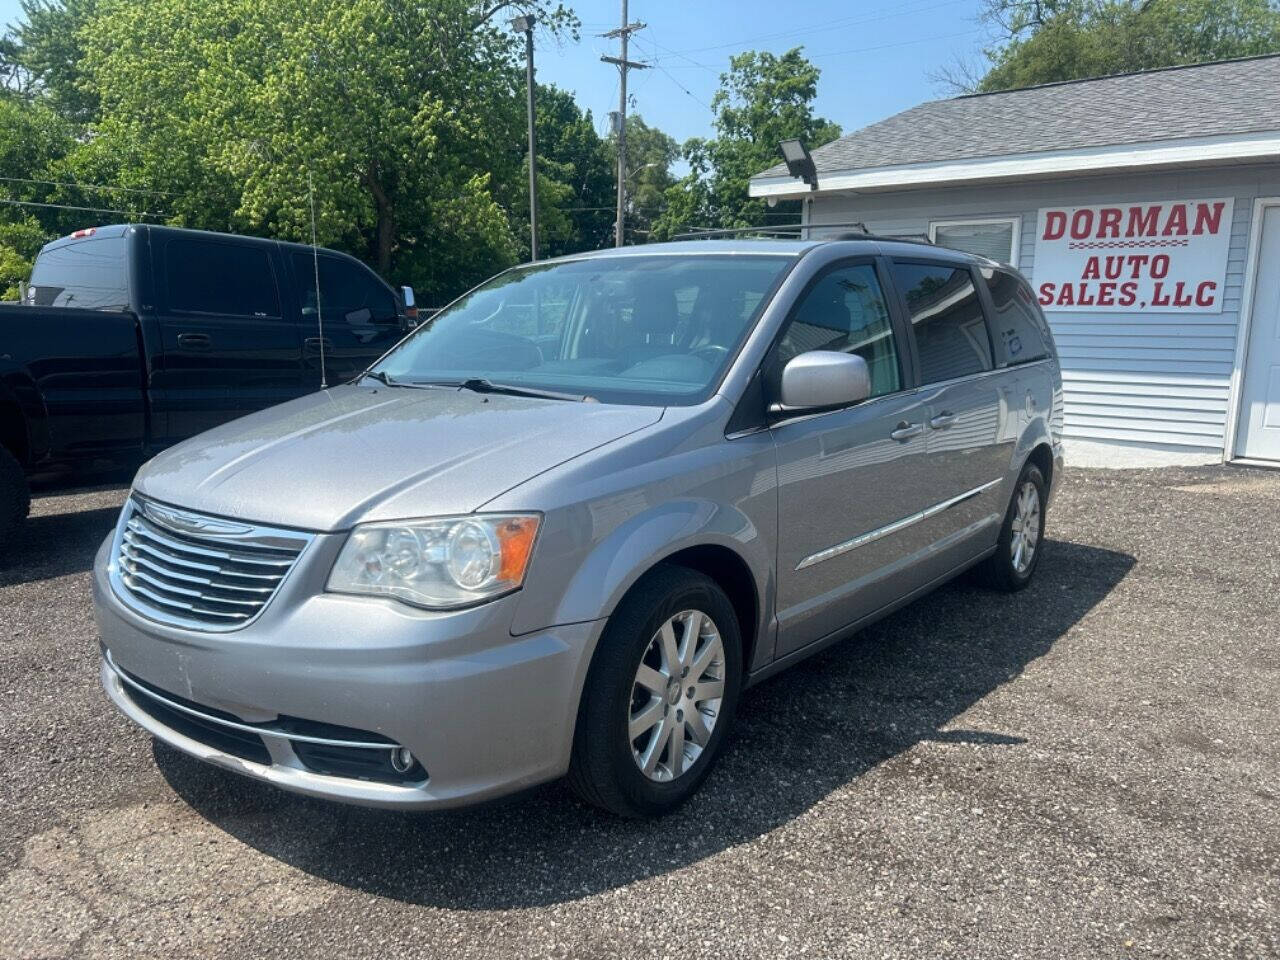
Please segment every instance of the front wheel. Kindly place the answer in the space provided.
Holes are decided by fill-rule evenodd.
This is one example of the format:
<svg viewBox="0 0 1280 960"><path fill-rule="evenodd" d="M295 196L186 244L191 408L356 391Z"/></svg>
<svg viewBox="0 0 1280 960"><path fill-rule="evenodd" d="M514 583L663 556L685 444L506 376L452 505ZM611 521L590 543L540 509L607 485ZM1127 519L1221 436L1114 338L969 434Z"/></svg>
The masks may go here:
<svg viewBox="0 0 1280 960"><path fill-rule="evenodd" d="M1029 584L1038 565L1042 549L1045 521L1046 485L1038 466L1028 463L1021 472L1003 523L995 553L978 568L979 578L989 587L1010 592L1021 590Z"/></svg>
<svg viewBox="0 0 1280 960"><path fill-rule="evenodd" d="M0 447L0 548L1 550L28 514L30 506L30 496L24 472L20 464L5 447Z"/></svg>
<svg viewBox="0 0 1280 960"><path fill-rule="evenodd" d="M588 674L576 727L569 781L584 800L622 816L641 817L663 815L685 801L707 776L732 722L741 685L742 661L740 631L732 605L717 583L699 572L677 567L662 567L647 575L627 596L610 619Z"/></svg>

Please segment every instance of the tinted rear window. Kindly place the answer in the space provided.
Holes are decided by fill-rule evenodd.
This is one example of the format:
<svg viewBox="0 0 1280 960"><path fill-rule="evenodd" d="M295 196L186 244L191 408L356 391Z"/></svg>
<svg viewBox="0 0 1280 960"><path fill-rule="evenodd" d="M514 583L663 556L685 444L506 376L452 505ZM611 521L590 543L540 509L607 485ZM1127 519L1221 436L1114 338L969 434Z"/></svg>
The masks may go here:
<svg viewBox="0 0 1280 960"><path fill-rule="evenodd" d="M126 237L89 238L43 251L35 261L26 301L42 306L70 307L106 310L128 310L130 305L128 282Z"/></svg>
<svg viewBox="0 0 1280 960"><path fill-rule="evenodd" d="M993 369L990 343L980 302L969 270L941 264L895 263L893 268L896 281L905 297L917 346L923 383L934 383L979 373Z"/></svg>
<svg viewBox="0 0 1280 960"><path fill-rule="evenodd" d="M277 291L268 252L260 246L184 238L169 240L165 250L166 272L169 308L178 311L257 317L278 317L280 313Z"/></svg>
<svg viewBox="0 0 1280 960"><path fill-rule="evenodd" d="M994 313L991 326L999 363L1005 365L1034 362L1049 357L1049 349L1042 319L1031 291L1021 279L1005 271L983 268L982 273L986 281L993 301Z"/></svg>

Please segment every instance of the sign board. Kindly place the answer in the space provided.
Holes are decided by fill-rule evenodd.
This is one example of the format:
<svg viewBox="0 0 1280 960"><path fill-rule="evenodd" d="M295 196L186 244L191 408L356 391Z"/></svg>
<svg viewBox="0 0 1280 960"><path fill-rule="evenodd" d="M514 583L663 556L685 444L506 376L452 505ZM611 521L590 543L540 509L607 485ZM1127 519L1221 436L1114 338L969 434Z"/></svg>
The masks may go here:
<svg viewBox="0 0 1280 960"><path fill-rule="evenodd" d="M1188 313L1222 313L1234 199L1219 199L1107 204L1097 206L1040 208L1038 220L1033 274L1038 301L1045 312Z"/></svg>

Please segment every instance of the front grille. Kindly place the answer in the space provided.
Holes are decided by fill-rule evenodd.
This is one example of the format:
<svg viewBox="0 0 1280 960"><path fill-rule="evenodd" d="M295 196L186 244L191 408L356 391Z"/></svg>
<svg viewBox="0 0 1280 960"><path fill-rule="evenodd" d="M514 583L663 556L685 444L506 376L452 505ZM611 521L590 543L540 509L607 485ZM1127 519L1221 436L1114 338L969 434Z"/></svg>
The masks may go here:
<svg viewBox="0 0 1280 960"><path fill-rule="evenodd" d="M268 603L310 539L307 534L204 516L133 498L125 506L116 535L113 583L122 601L144 615L165 622L208 630L236 629L252 621Z"/></svg>

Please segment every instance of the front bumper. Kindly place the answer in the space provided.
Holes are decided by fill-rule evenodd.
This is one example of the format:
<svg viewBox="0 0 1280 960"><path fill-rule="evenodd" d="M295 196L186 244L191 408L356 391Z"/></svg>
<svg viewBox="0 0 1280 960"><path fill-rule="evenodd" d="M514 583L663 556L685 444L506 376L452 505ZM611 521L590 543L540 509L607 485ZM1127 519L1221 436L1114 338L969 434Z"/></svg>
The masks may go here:
<svg viewBox="0 0 1280 960"><path fill-rule="evenodd" d="M472 609L439 613L416 610L389 600L324 594L322 588L332 544L317 543L310 562L295 569L261 617L243 630L210 634L148 621L119 602L108 581L109 541L98 554L93 582L95 610L103 646L102 683L110 699L127 717L175 748L203 760L295 792L357 804L411 809L456 806L512 792L562 775L567 770L578 703L588 662L603 621L565 625L514 638L509 631L518 594ZM372 756L389 743L408 748L421 765L400 783L319 772L303 748L317 738L366 747ZM239 748L225 737L246 734L266 748L263 755Z"/></svg>

